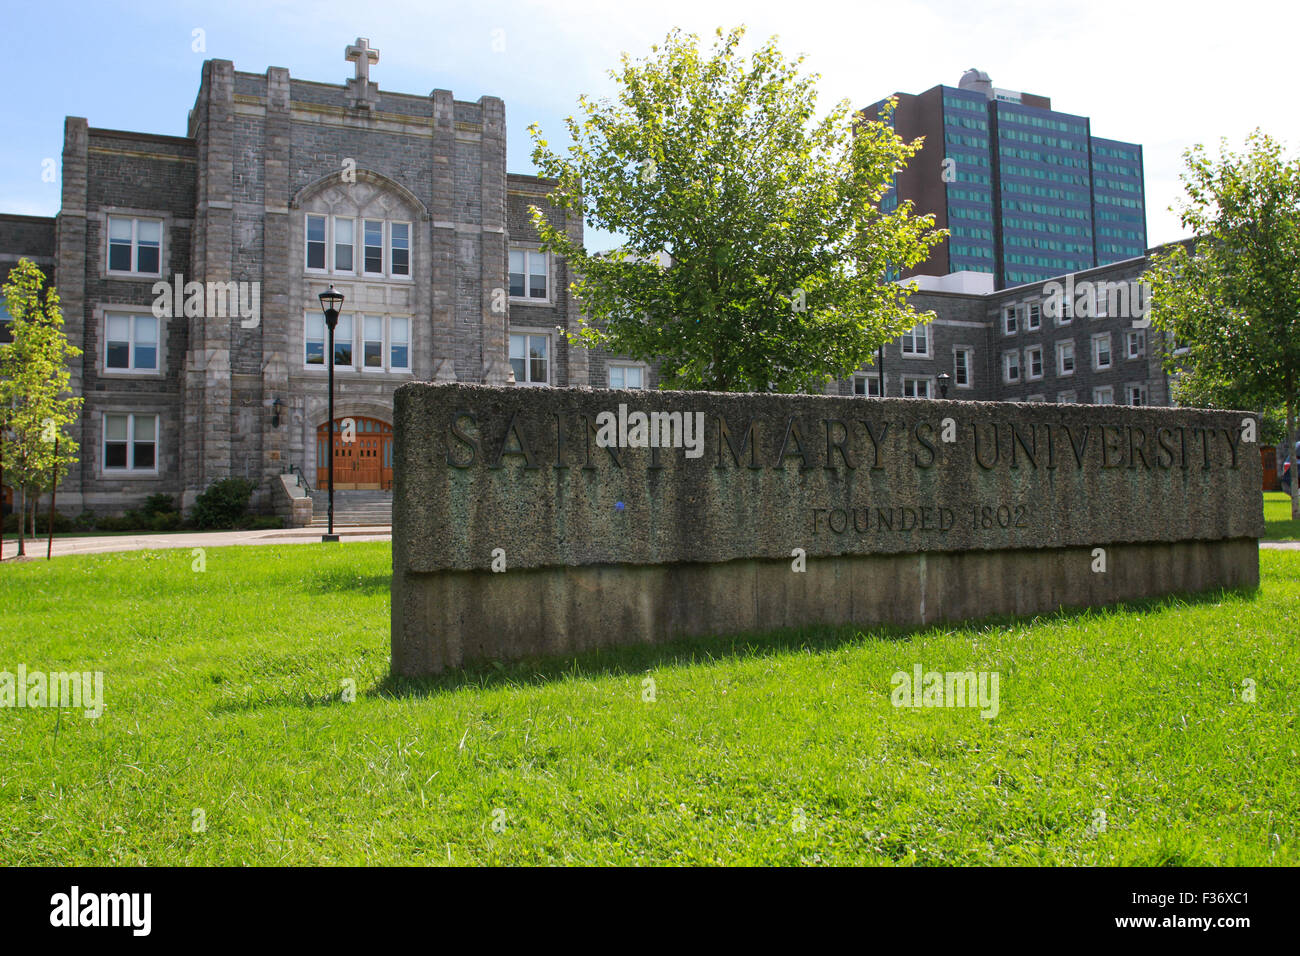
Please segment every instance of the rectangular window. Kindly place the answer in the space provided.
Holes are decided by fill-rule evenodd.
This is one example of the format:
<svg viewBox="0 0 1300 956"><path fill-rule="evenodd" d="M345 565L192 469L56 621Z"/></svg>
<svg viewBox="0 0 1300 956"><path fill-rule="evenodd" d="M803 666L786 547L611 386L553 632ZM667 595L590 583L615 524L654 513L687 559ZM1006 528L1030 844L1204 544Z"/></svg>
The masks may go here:
<svg viewBox="0 0 1300 956"><path fill-rule="evenodd" d="M611 364L609 368L609 376L610 388L623 389L644 389L644 369L637 365Z"/></svg>
<svg viewBox="0 0 1300 956"><path fill-rule="evenodd" d="M131 415L104 415L104 469L128 469L129 457L130 425Z"/></svg>
<svg viewBox="0 0 1300 956"><path fill-rule="evenodd" d="M306 243L306 270L326 271L326 216L308 215L305 221Z"/></svg>
<svg viewBox="0 0 1300 956"><path fill-rule="evenodd" d="M361 369L370 372L391 370L405 372L410 370L410 319L406 317L387 318L383 316L341 314L335 330L334 355L336 368L357 368L355 349L359 336ZM304 331L304 364L309 367L324 368L328 337L323 315L308 313L305 318Z"/></svg>
<svg viewBox="0 0 1300 956"><path fill-rule="evenodd" d="M1035 394L1027 397L1025 401L1029 403L1045 403L1046 399L1044 395L1040 394Z"/></svg>
<svg viewBox="0 0 1300 956"><path fill-rule="evenodd" d="M1003 329L1005 335L1014 335L1017 331L1017 312L1015 306L1008 306L1003 309Z"/></svg>
<svg viewBox="0 0 1300 956"><path fill-rule="evenodd" d="M1073 303L1065 297L1063 293L1059 293L1052 298L1056 322L1057 326L1063 326L1071 324L1073 317Z"/></svg>
<svg viewBox="0 0 1300 956"><path fill-rule="evenodd" d="M108 217L109 237L109 250L108 271L133 272L133 220L115 217Z"/></svg>
<svg viewBox="0 0 1300 956"><path fill-rule="evenodd" d="M157 472L157 416L151 415L121 414L106 413L103 418L104 436L103 466L105 471L128 471Z"/></svg>
<svg viewBox="0 0 1300 956"><path fill-rule="evenodd" d="M0 299L0 344L6 344L13 341L13 337L11 327L12 317L7 309L3 299Z"/></svg>
<svg viewBox="0 0 1300 956"><path fill-rule="evenodd" d="M368 275L382 275L384 271L384 222L380 220L363 220L363 272Z"/></svg>
<svg viewBox="0 0 1300 956"><path fill-rule="evenodd" d="M923 323L917 325L902 336L901 343L902 354L907 357L928 357L930 353L929 340L929 326Z"/></svg>
<svg viewBox="0 0 1300 956"><path fill-rule="evenodd" d="M927 399L931 397L931 386L930 379L926 378L904 377L902 382L903 386L903 396L906 398L918 398Z"/></svg>
<svg viewBox="0 0 1300 956"><path fill-rule="evenodd" d="M363 348L362 353L363 367L367 369L382 370L384 366L383 360L384 354L383 329L384 323L383 316L363 316L362 324L363 330Z"/></svg>
<svg viewBox="0 0 1300 956"><path fill-rule="evenodd" d="M509 294L511 298L525 298L525 277L527 254L525 250L510 250L509 255Z"/></svg>
<svg viewBox="0 0 1300 956"><path fill-rule="evenodd" d="M548 288L547 257L545 253L533 252L529 256L529 298L545 300L548 296Z"/></svg>
<svg viewBox="0 0 1300 956"><path fill-rule="evenodd" d="M1111 365L1110 333L1101 333L1092 337L1093 351L1093 369L1098 370L1108 369Z"/></svg>
<svg viewBox="0 0 1300 956"><path fill-rule="evenodd" d="M133 415L131 444L132 454L132 468L139 470L156 470L156 416Z"/></svg>
<svg viewBox="0 0 1300 956"><path fill-rule="evenodd" d="M1057 393L1056 401L1060 404L1071 404L1076 402L1076 391L1063 391Z"/></svg>
<svg viewBox="0 0 1300 956"><path fill-rule="evenodd" d="M859 396L872 397L882 397L881 382L878 375L860 375L854 375L854 394Z"/></svg>
<svg viewBox="0 0 1300 956"><path fill-rule="evenodd" d="M305 214L305 266L308 271L349 275L409 277L411 265L411 223L369 219L359 220L349 217ZM359 242L361 246L360 257L356 247Z"/></svg>
<svg viewBox="0 0 1300 956"><path fill-rule="evenodd" d="M1093 389L1093 404L1104 405L1114 404L1114 396L1113 387L1109 386L1098 387Z"/></svg>
<svg viewBox="0 0 1300 956"><path fill-rule="evenodd" d="M108 313L105 317L105 340L104 367L106 371L158 371L158 321L153 315L131 315Z"/></svg>
<svg viewBox="0 0 1300 956"><path fill-rule="evenodd" d="M1018 350L1011 350L1003 353L1003 378L1005 383L1015 383L1020 381L1020 358Z"/></svg>
<svg viewBox="0 0 1300 956"><path fill-rule="evenodd" d="M1026 324L1026 329L1032 331L1040 329L1041 324L1041 306L1036 303L1028 305Z"/></svg>
<svg viewBox="0 0 1300 956"><path fill-rule="evenodd" d="M391 318L390 323L390 368L394 370L406 370L410 369L409 354L409 320L405 318Z"/></svg>
<svg viewBox="0 0 1300 956"><path fill-rule="evenodd" d="M973 386L972 369L972 349L965 347L956 347L954 351L954 386L961 388L968 388Z"/></svg>
<svg viewBox="0 0 1300 956"><path fill-rule="evenodd" d="M148 220L135 220L137 249L136 273L160 275L161 267L161 237L162 227L161 222Z"/></svg>
<svg viewBox="0 0 1300 956"><path fill-rule="evenodd" d="M544 300L548 298L548 265L546 253L537 250L511 249L509 255L509 293L511 298L530 300Z"/></svg>
<svg viewBox="0 0 1300 956"><path fill-rule="evenodd" d="M334 272L350 273L354 271L354 251L355 231L354 220L350 218L334 217L334 245L335 251Z"/></svg>
<svg viewBox="0 0 1300 956"><path fill-rule="evenodd" d="M519 333L512 333L510 337L509 356L516 384L547 384L549 380L549 336L545 334Z"/></svg>
<svg viewBox="0 0 1300 956"><path fill-rule="evenodd" d="M1044 374L1043 365L1042 348L1039 346L1033 346L1026 350L1027 377L1031 380L1042 379Z"/></svg>
<svg viewBox="0 0 1300 956"><path fill-rule="evenodd" d="M324 367L324 360L326 337L325 321L323 315L310 313L306 316L305 329L305 353L304 358L305 364Z"/></svg>
<svg viewBox="0 0 1300 956"><path fill-rule="evenodd" d="M334 366L353 366L354 331L352 315L340 315L335 331L334 348Z"/></svg>
<svg viewBox="0 0 1300 956"><path fill-rule="evenodd" d="M1127 403L1132 406L1143 406L1147 404L1147 391L1145 385L1138 383L1134 383L1126 386Z"/></svg>
<svg viewBox="0 0 1300 956"><path fill-rule="evenodd" d="M410 224L403 222L395 222L390 224L390 257L392 275L410 276Z"/></svg>
<svg viewBox="0 0 1300 956"><path fill-rule="evenodd" d="M158 220L111 216L108 219L108 271L112 273L161 275L161 252L162 222Z"/></svg>
<svg viewBox="0 0 1300 956"><path fill-rule="evenodd" d="M1066 376L1073 375L1075 368L1074 342L1070 341L1064 341L1056 344L1058 376Z"/></svg>
<svg viewBox="0 0 1300 956"><path fill-rule="evenodd" d="M1145 353L1145 331L1140 329L1126 331L1126 354L1128 359L1136 359L1144 357Z"/></svg>

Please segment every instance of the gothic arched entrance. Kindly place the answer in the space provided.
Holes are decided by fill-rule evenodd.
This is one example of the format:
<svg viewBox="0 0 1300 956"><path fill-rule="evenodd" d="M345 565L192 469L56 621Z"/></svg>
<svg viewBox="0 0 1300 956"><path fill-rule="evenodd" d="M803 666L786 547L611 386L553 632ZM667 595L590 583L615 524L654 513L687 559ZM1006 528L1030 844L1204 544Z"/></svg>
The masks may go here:
<svg viewBox="0 0 1300 956"><path fill-rule="evenodd" d="M392 425L374 418L356 416L336 417L334 425L335 490L374 489L390 490L392 485ZM327 489L330 457L328 424L321 424L317 431L317 489ZM355 431L351 433L343 425L350 421L355 423Z"/></svg>

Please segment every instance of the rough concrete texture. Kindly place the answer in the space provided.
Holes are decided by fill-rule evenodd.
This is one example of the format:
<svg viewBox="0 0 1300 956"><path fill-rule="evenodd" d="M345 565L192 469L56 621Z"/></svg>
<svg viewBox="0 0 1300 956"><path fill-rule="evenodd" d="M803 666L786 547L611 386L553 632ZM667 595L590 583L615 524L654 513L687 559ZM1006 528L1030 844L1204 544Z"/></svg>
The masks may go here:
<svg viewBox="0 0 1300 956"><path fill-rule="evenodd" d="M1029 615L1218 588L1252 588L1258 586L1258 547L1253 538L1220 541L1117 545L1107 548L1107 571L1095 573L1093 549L1009 550L811 558L804 573L792 573L790 560L742 560L711 564L607 565L561 567L500 573L466 571L394 576L392 672L411 677L435 673L470 662L578 653L609 646L659 642L690 635L719 635L822 624L911 627L999 615Z"/></svg>
<svg viewBox="0 0 1300 956"><path fill-rule="evenodd" d="M395 398L393 648L396 673L426 673L473 659L574 651L593 646L812 623L914 623L1006 613L1024 613L1258 581L1256 540L1263 532L1258 453L1241 438L1246 413L1103 406L1058 406L830 397L417 384L400 387ZM605 411L622 420L634 442L635 411L703 415L699 458L682 448L602 447L597 439ZM1091 569L1096 547L1106 547L1111 565L1103 574ZM796 548L808 556L807 572L791 570ZM1114 567L1116 553L1134 562Z"/></svg>
<svg viewBox="0 0 1300 956"><path fill-rule="evenodd" d="M1258 454L1239 440L1243 413L1104 406L1053 406L857 398L407 384L397 391L394 513L405 571L487 569L494 549L505 549L508 569L601 563L642 564L789 557L794 547L818 555L1080 546L1129 541L1212 540L1263 534ZM583 424L622 405L635 409L704 414L703 455L690 460L681 449L601 448ZM942 441L946 418L953 442ZM751 421L753 438L741 452Z"/></svg>

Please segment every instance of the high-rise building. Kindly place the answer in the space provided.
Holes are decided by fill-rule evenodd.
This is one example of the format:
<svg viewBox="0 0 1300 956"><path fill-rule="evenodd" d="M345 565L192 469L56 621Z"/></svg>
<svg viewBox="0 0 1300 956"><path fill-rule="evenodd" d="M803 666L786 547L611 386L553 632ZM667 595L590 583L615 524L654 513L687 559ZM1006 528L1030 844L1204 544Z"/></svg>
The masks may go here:
<svg viewBox="0 0 1300 956"><path fill-rule="evenodd" d="M1053 110L1049 97L994 88L987 73L972 69L964 74L957 88L941 85L917 95L899 93L889 121L904 140L924 137L925 144L882 201L886 210L910 199L918 213L934 214L937 225L951 230L948 241L935 248L927 260L903 275L942 275L959 271L992 272L997 289L1043 280L1143 255L1147 251L1142 146L1092 136L1089 118ZM862 111L866 118L876 119L887 102L883 99Z"/></svg>

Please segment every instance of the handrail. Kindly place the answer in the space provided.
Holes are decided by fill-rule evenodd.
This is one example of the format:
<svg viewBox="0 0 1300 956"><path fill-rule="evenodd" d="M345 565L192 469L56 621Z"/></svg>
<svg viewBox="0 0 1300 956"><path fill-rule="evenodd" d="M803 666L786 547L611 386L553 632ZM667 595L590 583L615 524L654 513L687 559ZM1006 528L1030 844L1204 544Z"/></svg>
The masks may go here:
<svg viewBox="0 0 1300 956"><path fill-rule="evenodd" d="M310 494L313 490L307 479L305 474L301 468L295 464L290 463L287 469L287 473L292 474L296 474L299 482L305 489Z"/></svg>

